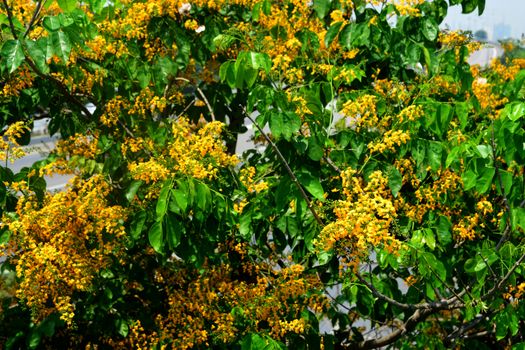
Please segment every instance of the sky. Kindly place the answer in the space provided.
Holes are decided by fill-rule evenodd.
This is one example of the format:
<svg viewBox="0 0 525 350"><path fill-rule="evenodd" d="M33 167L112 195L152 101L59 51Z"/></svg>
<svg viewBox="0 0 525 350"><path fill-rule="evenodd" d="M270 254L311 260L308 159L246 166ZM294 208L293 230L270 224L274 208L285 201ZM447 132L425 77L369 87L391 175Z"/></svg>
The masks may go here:
<svg viewBox="0 0 525 350"><path fill-rule="evenodd" d="M525 34L525 0L486 0L486 5L485 10L482 16L478 16L477 10L469 15L461 14L461 6L458 5L450 7L447 17L441 27L447 27L453 30L459 29L475 31L482 29L488 33L489 40L495 40L504 39L501 36L505 34L507 28L510 33L510 37L518 39L521 38L522 34Z"/></svg>

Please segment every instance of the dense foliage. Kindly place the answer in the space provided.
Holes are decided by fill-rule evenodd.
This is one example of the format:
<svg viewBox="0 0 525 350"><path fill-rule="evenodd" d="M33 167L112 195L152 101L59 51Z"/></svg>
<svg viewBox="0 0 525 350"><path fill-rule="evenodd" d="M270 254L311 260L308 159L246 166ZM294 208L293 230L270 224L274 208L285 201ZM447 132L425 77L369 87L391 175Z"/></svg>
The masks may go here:
<svg viewBox="0 0 525 350"><path fill-rule="evenodd" d="M8 162L24 155L34 119L50 117L49 131L63 137L49 157L15 174L7 167L0 167L1 235L0 348L143 349L366 349L387 346L398 348L525 348L525 263L525 96L523 91L525 60L508 58L485 67L471 67L466 60L480 45L463 33L438 30L450 6L461 6L464 13L484 10L484 0L112 0L2 0L0 7L2 159ZM75 175L65 191L48 193L44 177L54 174ZM239 156L235 152L238 135L252 128L255 145Z"/></svg>

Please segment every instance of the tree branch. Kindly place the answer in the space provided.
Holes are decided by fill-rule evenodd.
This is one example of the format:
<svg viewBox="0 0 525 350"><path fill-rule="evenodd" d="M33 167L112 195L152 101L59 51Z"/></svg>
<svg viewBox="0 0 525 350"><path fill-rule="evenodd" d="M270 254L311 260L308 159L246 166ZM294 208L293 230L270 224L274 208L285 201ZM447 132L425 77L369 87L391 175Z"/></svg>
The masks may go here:
<svg viewBox="0 0 525 350"><path fill-rule="evenodd" d="M43 1L41 0L37 2L36 8L30 21L27 25L26 28L25 33L24 31L23 38L24 38L29 34L31 30L33 25L37 19L40 13L44 3L47 1L45 0Z"/></svg>
<svg viewBox="0 0 525 350"><path fill-rule="evenodd" d="M315 210L313 206L311 201L300 183L284 157L276 145L257 123L254 119L252 119L245 109L241 105L241 108L246 117L248 118L259 131L274 150L277 154L279 158L282 162L295 185L299 190L303 198L306 202L308 208L312 214L319 225L324 226L323 222Z"/></svg>
<svg viewBox="0 0 525 350"><path fill-rule="evenodd" d="M75 96L70 93L68 89L63 83L51 76L43 73L38 68L32 60L23 49L25 59L30 68L40 77L44 79L48 80L54 83L58 88L65 98L75 105L85 114L85 118L91 119L92 115L82 102L78 100ZM8 5L6 0L2 0L3 3L6 9L9 24L12 36L16 40L18 40L15 27L14 28L13 15L11 9Z"/></svg>

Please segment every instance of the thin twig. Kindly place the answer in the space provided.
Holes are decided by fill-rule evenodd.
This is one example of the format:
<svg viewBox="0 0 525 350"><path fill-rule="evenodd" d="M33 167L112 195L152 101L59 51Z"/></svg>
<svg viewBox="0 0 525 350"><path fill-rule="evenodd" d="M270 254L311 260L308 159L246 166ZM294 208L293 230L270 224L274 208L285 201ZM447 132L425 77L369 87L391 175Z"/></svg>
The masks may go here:
<svg viewBox="0 0 525 350"><path fill-rule="evenodd" d="M365 285L369 288L373 295L382 300L387 302L392 305L400 308L405 310L429 309L433 310L452 309L460 307L463 303L459 300L465 292L460 292L460 293L451 298L435 302L422 303L416 304L410 304L402 303L383 294L379 291L372 285L363 278L360 274L356 274L357 278Z"/></svg>
<svg viewBox="0 0 525 350"><path fill-rule="evenodd" d="M497 159L495 139L494 130L494 122L492 121L491 137L492 155L494 163L495 171L495 175L497 179L501 192L502 192L503 200L506 212L507 212L506 221L507 228L505 229L504 233L499 241L496 246L496 251L498 251L503 243L510 237L512 229L511 209L509 203L503 183L499 165Z"/></svg>
<svg viewBox="0 0 525 350"><path fill-rule="evenodd" d="M514 272L521 264L525 259L525 254L523 254L514 264L511 268L499 283L488 291L485 295L481 296L481 300L485 299L492 295L495 292L501 288Z"/></svg>
<svg viewBox="0 0 525 350"><path fill-rule="evenodd" d="M75 98L75 96L71 94L67 88L62 82L51 76L45 74L41 72L32 60L26 53L23 49L25 59L27 63L30 67L38 76L42 78L53 82L67 99L79 108L85 115L84 118L91 119L92 115L82 102ZM13 15L11 9L8 5L6 0L1 0L6 8L7 15L11 33L14 39L18 40L15 27L14 28Z"/></svg>
<svg viewBox="0 0 525 350"><path fill-rule="evenodd" d="M17 36L15 27L14 26L13 19L12 21L13 15L11 9L7 3L7 0L2 0L4 5L6 9L8 20L11 32L12 35L15 40L18 40L18 36Z"/></svg>
<svg viewBox="0 0 525 350"><path fill-rule="evenodd" d="M135 139L136 139L136 137L130 129L119 119L117 120L119 124L126 132L129 136ZM153 154L146 148L144 148L144 151L151 157L153 157Z"/></svg>
<svg viewBox="0 0 525 350"><path fill-rule="evenodd" d="M193 99L183 110L182 112L175 117L175 119L179 119L192 105L196 102L196 99Z"/></svg>
<svg viewBox="0 0 525 350"><path fill-rule="evenodd" d="M251 116L247 112L243 106L240 106L243 111L245 115L255 126L274 150L284 165L293 182L299 190L303 198L306 202L308 208L312 214L319 225L324 226L323 222L315 210L308 196L284 157L276 145Z"/></svg>
<svg viewBox="0 0 525 350"><path fill-rule="evenodd" d="M203 92L198 86L195 86L196 89L200 96L203 100L207 107L209 112L212 119L212 121L215 121L216 120L215 115L211 106L211 105ZM181 77L176 77L173 79L186 82L188 83L190 83L192 82L188 79Z"/></svg>
<svg viewBox="0 0 525 350"><path fill-rule="evenodd" d="M29 23L27 24L26 29L22 37L24 38L29 34L31 30L33 25L38 17L45 2L46 1L38 1L36 7L36 8L31 19Z"/></svg>

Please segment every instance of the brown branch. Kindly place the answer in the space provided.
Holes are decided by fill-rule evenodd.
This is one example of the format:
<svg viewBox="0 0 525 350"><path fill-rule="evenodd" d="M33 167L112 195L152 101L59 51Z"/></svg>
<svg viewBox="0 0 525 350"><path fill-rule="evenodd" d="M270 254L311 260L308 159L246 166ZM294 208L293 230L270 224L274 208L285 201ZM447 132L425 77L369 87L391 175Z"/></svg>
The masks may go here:
<svg viewBox="0 0 525 350"><path fill-rule="evenodd" d="M23 35L23 39L24 38L29 34L31 30L33 25L38 17L44 4L46 0L43 1L41 0L37 2L36 8L31 19L29 23L27 24L26 29Z"/></svg>
<svg viewBox="0 0 525 350"><path fill-rule="evenodd" d="M8 20L11 32L12 35L15 40L18 40L18 36L17 36L15 27L14 26L13 19L12 21L13 15L11 9L7 3L7 0L2 0L4 5L6 9Z"/></svg>
<svg viewBox="0 0 525 350"><path fill-rule="evenodd" d="M255 126L274 150L284 165L293 182L300 192L302 197L306 202L308 208L312 214L319 225L324 226L324 224L322 220L317 213L314 208L311 201L300 183L284 157L276 145L257 123L246 111L243 106L240 106L243 111L245 115Z"/></svg>
<svg viewBox="0 0 525 350"><path fill-rule="evenodd" d="M512 232L512 223L511 219L512 215L511 210L507 196L505 192L505 188L503 184L502 178L499 165L497 159L495 139L494 130L494 123L492 120L491 139L492 155L494 163L495 171L495 175L497 179L500 189L502 193L505 209L507 213L506 220L506 224L507 226L501 238L497 244L495 249L498 251L503 243L508 240Z"/></svg>
<svg viewBox="0 0 525 350"><path fill-rule="evenodd" d="M501 281L487 292L487 293L480 297L481 300L487 299L489 297L494 293L501 288L514 272L525 259L525 254L523 254L514 264L504 277L500 280Z"/></svg>
<svg viewBox="0 0 525 350"><path fill-rule="evenodd" d="M459 299L466 293L463 291L448 299L444 299L440 301L414 304L410 304L402 303L383 294L379 291L371 284L364 279L360 274L355 274L361 283L365 284L370 290L374 296L392 305L400 308L404 310L435 310L433 311L448 309L454 309L460 307L464 303Z"/></svg>
<svg viewBox="0 0 525 350"><path fill-rule="evenodd" d="M365 340L357 343L348 345L344 348L351 349L370 349L379 348L390 344L394 342L406 334L412 331L416 327L418 323L422 321L431 314L437 310L430 309L418 309L398 328L389 334L376 339Z"/></svg>
<svg viewBox="0 0 525 350"><path fill-rule="evenodd" d="M91 119L92 115L82 102L75 98L75 96L71 94L66 86L62 82L51 76L47 75L40 71L33 61L27 54L23 49L25 59L30 68L40 77L47 80L53 82L64 96L68 100L75 105L85 114L85 118ZM14 28L13 15L11 9L8 5L6 0L1 0L6 8L7 15L11 33L16 40L18 40L15 27Z"/></svg>
<svg viewBox="0 0 525 350"><path fill-rule="evenodd" d="M195 86L196 89L199 94L203 100L207 107L212 119L212 121L215 121L216 120L215 115L211 106L211 105L203 92L198 86ZM173 79L177 80L182 81L189 83L190 83L190 80L182 77L176 77Z"/></svg>

